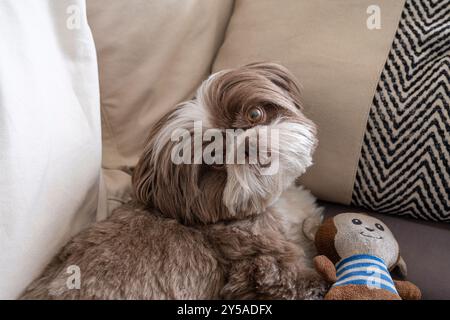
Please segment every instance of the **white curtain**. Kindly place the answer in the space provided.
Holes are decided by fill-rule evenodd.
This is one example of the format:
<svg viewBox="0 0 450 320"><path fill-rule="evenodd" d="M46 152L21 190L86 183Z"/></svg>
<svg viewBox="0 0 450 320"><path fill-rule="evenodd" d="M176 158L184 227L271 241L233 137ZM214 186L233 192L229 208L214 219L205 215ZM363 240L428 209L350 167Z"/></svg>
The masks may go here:
<svg viewBox="0 0 450 320"><path fill-rule="evenodd" d="M84 0L1 0L0 5L0 299L14 299L38 275L53 256L69 238L95 219L97 209L101 162L101 139L97 64L94 43L87 23Z"/></svg>

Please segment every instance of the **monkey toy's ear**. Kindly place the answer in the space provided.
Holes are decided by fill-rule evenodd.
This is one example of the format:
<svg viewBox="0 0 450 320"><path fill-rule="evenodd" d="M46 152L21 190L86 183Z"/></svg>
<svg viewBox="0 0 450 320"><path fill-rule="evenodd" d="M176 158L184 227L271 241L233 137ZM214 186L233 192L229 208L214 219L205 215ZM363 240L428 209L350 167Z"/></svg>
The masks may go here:
<svg viewBox="0 0 450 320"><path fill-rule="evenodd" d="M400 256L399 256L398 260L394 266L393 265L392 271L398 274L403 278L405 278L407 275L407 267L406 263L402 257Z"/></svg>

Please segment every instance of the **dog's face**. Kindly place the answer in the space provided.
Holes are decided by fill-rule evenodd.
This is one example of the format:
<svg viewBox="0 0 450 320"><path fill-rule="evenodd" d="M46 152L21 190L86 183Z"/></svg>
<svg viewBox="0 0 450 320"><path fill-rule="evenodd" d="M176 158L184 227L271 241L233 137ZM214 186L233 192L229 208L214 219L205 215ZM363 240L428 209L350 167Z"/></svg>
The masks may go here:
<svg viewBox="0 0 450 320"><path fill-rule="evenodd" d="M193 100L183 103L159 121L152 131L148 142L133 175L133 185L136 199L147 206L157 208L166 216L175 218L184 223L212 223L222 220L239 219L262 212L275 201L286 188L312 164L312 154L316 144L316 130L314 124L301 113L299 88L294 77L282 66L270 63L259 63L219 72L211 76L202 84Z"/></svg>

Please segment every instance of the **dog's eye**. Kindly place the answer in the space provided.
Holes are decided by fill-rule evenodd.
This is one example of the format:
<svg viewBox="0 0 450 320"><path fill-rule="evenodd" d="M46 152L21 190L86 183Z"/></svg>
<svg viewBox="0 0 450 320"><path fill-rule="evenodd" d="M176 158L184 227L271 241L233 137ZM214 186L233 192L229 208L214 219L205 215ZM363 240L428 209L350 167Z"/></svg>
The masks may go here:
<svg viewBox="0 0 450 320"><path fill-rule="evenodd" d="M247 117L250 122L254 123L262 121L264 117L264 113L262 109L258 107L252 107L254 108L250 108L247 113Z"/></svg>
<svg viewBox="0 0 450 320"><path fill-rule="evenodd" d="M356 218L352 220L352 223L356 225L361 225L362 223L362 221Z"/></svg>
<svg viewBox="0 0 450 320"><path fill-rule="evenodd" d="M375 225L380 231L384 231L384 228L381 224L377 223Z"/></svg>

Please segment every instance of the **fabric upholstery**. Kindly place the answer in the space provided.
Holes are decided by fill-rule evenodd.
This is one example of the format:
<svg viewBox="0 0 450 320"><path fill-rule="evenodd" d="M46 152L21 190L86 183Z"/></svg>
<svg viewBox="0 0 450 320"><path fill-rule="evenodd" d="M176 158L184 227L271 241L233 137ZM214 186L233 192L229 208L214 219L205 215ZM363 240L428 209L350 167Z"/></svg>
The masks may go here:
<svg viewBox="0 0 450 320"><path fill-rule="evenodd" d="M450 222L450 5L444 2L431 2L427 0L407 0L405 4L400 22L371 107L357 172L352 201L356 205L364 206L381 212L406 215L430 220Z"/></svg>
<svg viewBox="0 0 450 320"><path fill-rule="evenodd" d="M101 162L101 138L98 75L94 43L87 21L84 0L50 0L28 1L5 0L0 2L0 201L0 299L14 299L37 276L60 248L70 237L96 219Z"/></svg>

